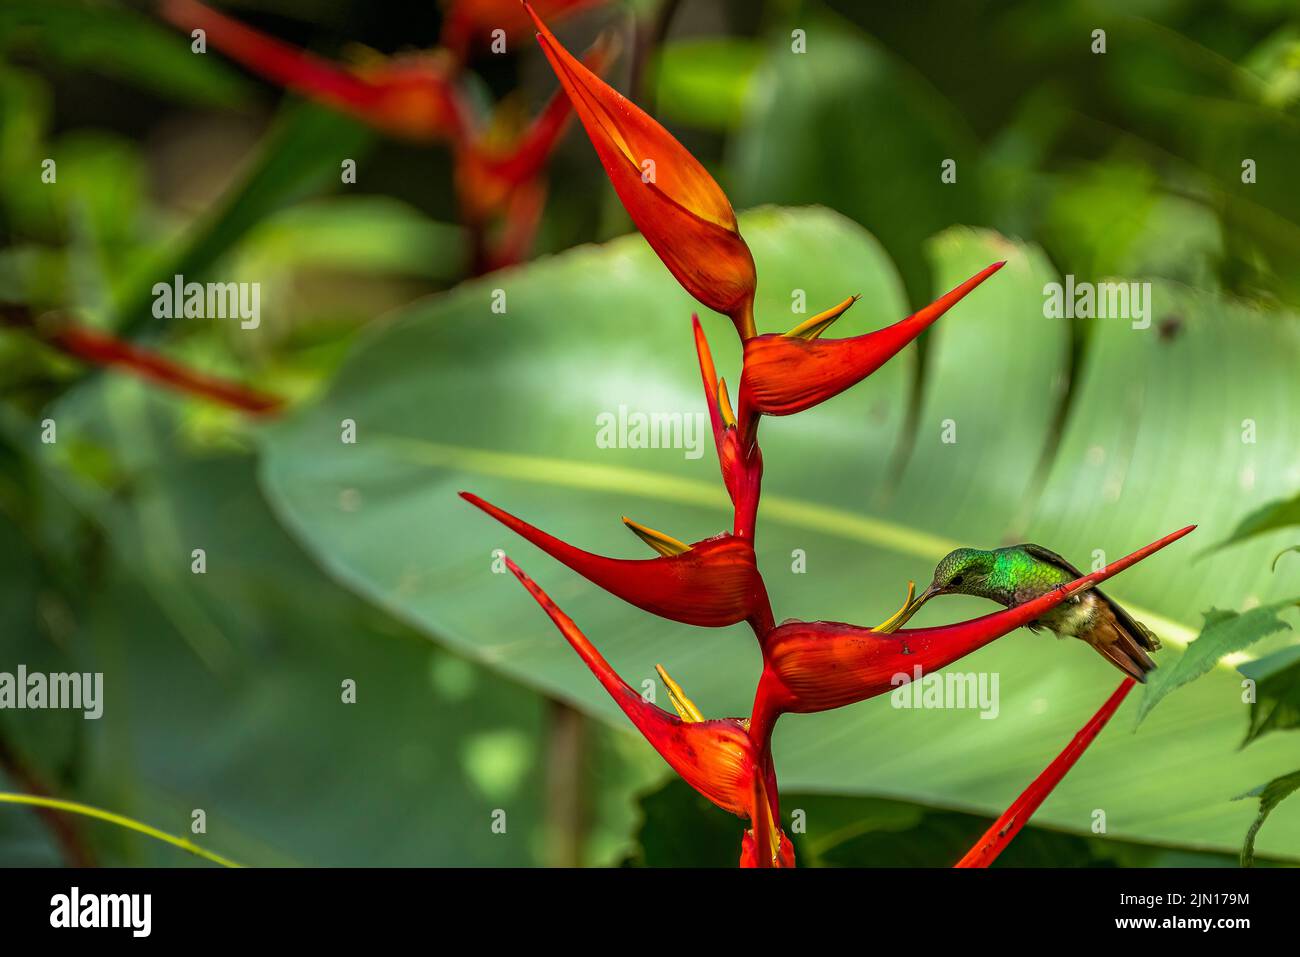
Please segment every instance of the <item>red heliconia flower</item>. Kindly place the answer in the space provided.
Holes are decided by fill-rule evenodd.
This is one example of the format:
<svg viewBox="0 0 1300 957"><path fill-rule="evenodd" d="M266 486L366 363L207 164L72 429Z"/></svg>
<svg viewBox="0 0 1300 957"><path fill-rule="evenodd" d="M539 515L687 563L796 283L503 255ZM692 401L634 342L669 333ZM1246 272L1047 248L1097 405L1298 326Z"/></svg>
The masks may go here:
<svg viewBox="0 0 1300 957"><path fill-rule="evenodd" d="M753 540L763 471L763 463L761 451L753 435L743 438L730 403L725 381L718 378L706 337L697 316L693 315L692 320L697 351L709 414L723 480L734 506L733 535Z"/></svg>
<svg viewBox="0 0 1300 957"><path fill-rule="evenodd" d="M568 97L558 91L527 127L505 110L489 118L479 117L458 83L459 63L444 50L377 59L373 64L347 68L293 47L192 0L162 0L161 15L183 29L204 28L209 42L246 68L279 85L394 136L423 143L448 143L453 151L456 194L463 222L470 227L475 274L521 261L531 247L545 202L544 167L573 115ZM584 56L584 66L598 74L605 70L618 51L615 37L603 35ZM517 2L508 4L512 16L522 24L528 22ZM501 234L488 237L494 228Z"/></svg>
<svg viewBox="0 0 1300 957"><path fill-rule="evenodd" d="M787 621L760 639L764 656L764 669L755 698L751 732L764 744L779 714L820 712L858 702L898 688L900 681L910 681L945 666L1032 621L1071 596L1096 585L1191 532L1196 526L1184 527L1096 571L1020 605L971 620L939 627L886 631L833 622Z"/></svg>
<svg viewBox="0 0 1300 957"><path fill-rule="evenodd" d="M827 400L867 377L901 350L944 313L1005 264L998 261L916 313L892 325L858 337L834 340L819 339L827 327L854 303L856 296L806 321L787 333L759 335L744 342L744 358L739 400L739 418L743 428L752 428L753 417L758 414L779 416L795 414Z"/></svg>
<svg viewBox="0 0 1300 957"><path fill-rule="evenodd" d="M440 45L450 50L461 59L467 58L472 43L490 41L494 30L503 30L509 42L532 30L532 22L518 0L452 0L446 5L447 9L441 32ZM541 14L551 20L557 20L603 4L607 0L537 0L534 4Z"/></svg>
<svg viewBox="0 0 1300 957"><path fill-rule="evenodd" d="M660 554L658 558L638 560L609 558L576 548L466 491L459 495L541 549L608 592L640 608L668 619L706 627L720 627L747 620L760 636L772 627L772 615L764 584L756 566L752 542L727 533L689 545L624 518L626 525Z"/></svg>
<svg viewBox="0 0 1300 957"><path fill-rule="evenodd" d="M643 236L683 287L704 305L731 318L743 340L754 335L753 303L756 279L753 258L739 231L734 211L722 190L695 157L653 119L621 95L566 51L528 4L524 4L539 30L538 40L575 109L622 204Z"/></svg>
<svg viewBox="0 0 1300 957"><path fill-rule="evenodd" d="M673 715L650 703L620 677L570 618L508 557L506 565L544 610L610 696L648 742L685 782L715 805L756 825L749 838L756 848L749 853L758 867L793 858L788 841L774 824L774 814L767 793L769 780L776 782L768 759L761 758L747 731L748 720L733 718L706 720L662 668L657 668L679 715Z"/></svg>
<svg viewBox="0 0 1300 957"><path fill-rule="evenodd" d="M204 29L208 43L250 70L283 87L395 135L421 141L454 140L466 134L471 120L453 81L457 67L450 57L436 53L403 55L361 68L347 69L264 34L195 0L162 0L160 15L184 30Z"/></svg>

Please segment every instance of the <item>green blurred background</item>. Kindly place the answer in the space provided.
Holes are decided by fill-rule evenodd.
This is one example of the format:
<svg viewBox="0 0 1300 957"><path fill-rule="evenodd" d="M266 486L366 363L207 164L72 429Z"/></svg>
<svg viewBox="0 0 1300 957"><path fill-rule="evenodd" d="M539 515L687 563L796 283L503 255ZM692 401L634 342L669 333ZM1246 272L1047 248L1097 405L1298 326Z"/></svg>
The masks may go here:
<svg viewBox="0 0 1300 957"><path fill-rule="evenodd" d="M597 449L592 416L619 407L703 411L687 319L696 308L635 234L576 126L559 145L532 264L472 278L446 148L399 142L276 88L159 20L148 3L6 0L0 10L0 301L126 335L193 366L289 398L286 414L267 422L75 362L20 328L0 328L0 670L103 671L105 716L0 710L0 782L125 813L250 865L734 865L741 826L673 780L511 578L492 574L492 551L508 548L636 687L662 662L708 715L748 713L758 652L743 626L714 633L654 620L600 592L464 505L453 493L468 487L583 548L641 558L617 523L622 513L694 542L730 521L711 451ZM811 311L863 293L834 334L853 335L895 320L997 258L1010 265L921 341L851 393L807 414L763 426L767 473L757 549L777 616L875 623L950 545L1038 540L1087 566L1101 549L1114 558L1192 521L1199 532L1112 583L1167 640L1167 674L1211 607L1238 612L1300 596L1300 554L1273 556L1300 540L1296 517L1213 553L1245 518L1300 491L1300 12L1288 0L848 3L639 0L598 5L555 26L575 51L609 28L628 51L609 72L704 162L733 200L759 267L759 331L792 326L791 291L805 289ZM882 698L828 715L785 717L774 741L784 809L802 865L949 866L1066 742L1113 688L1116 675L1086 650L1020 631L954 667L1001 675L1001 716L895 710ZM1135 730L1136 694L998 865L1232 865L1258 802L1232 798L1300 766L1294 728L1300 708L1294 632L1282 629L1173 695ZM443 15L436 4L240 0L218 8L269 34L332 58L433 47ZM0 864L189 864L195 859L122 829L0 805ZM262 284L262 327L148 318L149 287L172 275ZM1043 285L1066 276L1152 282L1153 325L1043 318ZM557 84L529 39L471 59L463 80L475 99L532 114ZM1251 717L1236 664L1270 659L1276 731L1241 748ZM1257 839L1264 862L1300 861L1300 801L1275 810ZM722 374L735 381L739 354L725 320L703 316ZM959 600L931 604L926 625L988 610ZM358 160L357 184L339 183L339 157ZM343 418L358 422L356 446L338 442ZM191 549L205 549L207 574L191 574ZM43 159L57 159L57 184L41 183ZM206 834L189 834L193 810L206 811ZM511 303L504 316L488 308L498 287Z"/></svg>

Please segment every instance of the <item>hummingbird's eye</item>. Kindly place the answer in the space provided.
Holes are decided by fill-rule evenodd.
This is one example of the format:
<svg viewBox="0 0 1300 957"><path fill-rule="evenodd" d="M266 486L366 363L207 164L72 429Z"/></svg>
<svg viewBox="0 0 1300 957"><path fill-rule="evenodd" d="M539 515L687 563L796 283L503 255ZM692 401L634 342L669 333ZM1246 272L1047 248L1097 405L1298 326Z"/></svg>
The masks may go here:
<svg viewBox="0 0 1300 957"><path fill-rule="evenodd" d="M964 573L959 573L951 579L950 584L953 585L960 585L962 582L964 577Z"/></svg>

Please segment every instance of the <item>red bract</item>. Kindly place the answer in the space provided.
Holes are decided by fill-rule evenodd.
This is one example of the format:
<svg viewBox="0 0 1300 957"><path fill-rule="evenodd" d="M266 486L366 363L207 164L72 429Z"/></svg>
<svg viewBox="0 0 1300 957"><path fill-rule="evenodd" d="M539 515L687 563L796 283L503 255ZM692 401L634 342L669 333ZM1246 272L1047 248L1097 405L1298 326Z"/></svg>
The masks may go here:
<svg viewBox="0 0 1300 957"><path fill-rule="evenodd" d="M719 627L748 620L758 635L766 632L772 625L770 608L763 582L755 564L752 544L747 540L726 533L688 546L625 519L630 528L662 554L658 558L638 560L605 557L576 548L466 491L460 496L504 524L513 531L603 589L636 606L664 618L704 627Z"/></svg>
<svg viewBox="0 0 1300 957"><path fill-rule="evenodd" d="M627 684L614 670L570 618L510 559L506 559L507 566L544 610L610 696L650 744L691 787L715 805L757 825L756 849L749 852L756 866L771 866L773 859L781 859L773 845L788 846L775 829L765 787L766 773L758 773L768 762L754 746L747 732L747 721L734 718L706 720L660 668L671 697L682 716L674 716L643 699L642 695Z"/></svg>
<svg viewBox="0 0 1300 957"><path fill-rule="evenodd" d="M700 368L711 425L723 480L734 506L733 534L744 538L753 539L762 478L762 455L756 441L742 436L730 404L725 381L718 378L707 341L697 316L693 315L692 320Z"/></svg>
<svg viewBox="0 0 1300 957"><path fill-rule="evenodd" d="M753 304L756 279L752 256L740 233L731 203L702 165L665 129L567 52L527 4L539 32L538 40L577 113L622 204L644 237L682 286L704 305L731 318L743 339L754 335Z"/></svg>
<svg viewBox="0 0 1300 957"><path fill-rule="evenodd" d="M754 414L781 416L794 414L812 407L836 395L865 378L890 359L966 295L1005 264L998 261L916 313L888 327L857 337L827 341L816 337L853 302L849 300L832 310L828 320L818 316L789 333L757 336L744 343L744 367L739 396L740 423L750 423Z"/></svg>
<svg viewBox="0 0 1300 957"><path fill-rule="evenodd" d="M766 866L782 868L794 868L796 865L794 849L792 844L782 831L781 836L779 856L775 862L771 864L760 863L764 859L753 829L748 829L743 832L741 857L738 865L742 868L754 868Z"/></svg>
<svg viewBox="0 0 1300 957"><path fill-rule="evenodd" d="M868 628L833 622L786 622L761 639L765 664L754 704L752 731L761 741L780 714L817 712L837 708L879 695L946 665L1031 622L1072 595L1096 585L1191 532L1196 527L1188 525L1092 573L1020 605L971 620L939 627L882 632Z"/></svg>

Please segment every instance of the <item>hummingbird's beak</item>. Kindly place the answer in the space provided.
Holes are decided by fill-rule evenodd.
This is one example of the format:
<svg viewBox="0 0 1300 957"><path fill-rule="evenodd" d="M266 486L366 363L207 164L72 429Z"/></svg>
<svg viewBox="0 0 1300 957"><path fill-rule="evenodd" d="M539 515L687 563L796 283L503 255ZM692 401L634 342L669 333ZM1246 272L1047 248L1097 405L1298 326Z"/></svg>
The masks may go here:
<svg viewBox="0 0 1300 957"><path fill-rule="evenodd" d="M893 633L899 629L931 598L941 593L941 589L932 584L923 591L920 595L913 598L914 591L910 582L908 599L900 610L888 620L873 630L879 633Z"/></svg>

